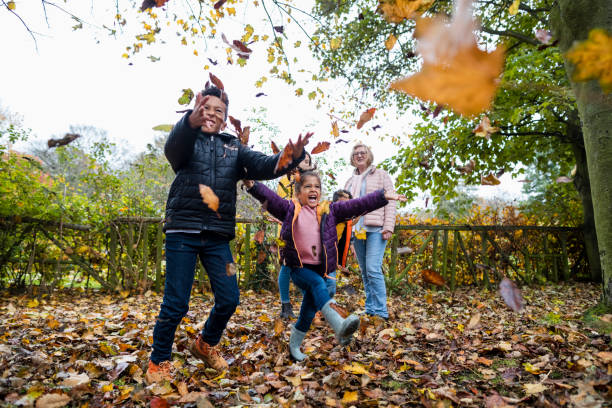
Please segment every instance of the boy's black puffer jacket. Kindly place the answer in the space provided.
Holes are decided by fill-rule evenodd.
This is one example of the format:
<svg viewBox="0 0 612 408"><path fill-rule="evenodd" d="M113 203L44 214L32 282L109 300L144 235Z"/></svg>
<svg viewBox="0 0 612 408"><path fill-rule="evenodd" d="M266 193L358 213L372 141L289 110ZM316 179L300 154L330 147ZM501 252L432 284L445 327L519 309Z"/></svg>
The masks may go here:
<svg viewBox="0 0 612 408"><path fill-rule="evenodd" d="M275 174L274 170L280 154L270 156L254 151L242 144L236 137L226 133L214 134L204 134L200 129L194 130L189 125L188 118L191 112L190 110L173 128L165 145L165 154L176 175L169 192L166 207L165 231L169 229L211 231L231 239L235 236L236 190L237 181L245 178L259 180L276 178L295 167L302 158L296 160L287 168ZM219 198L218 214L212 211L203 201L199 191L200 183L209 186Z"/></svg>

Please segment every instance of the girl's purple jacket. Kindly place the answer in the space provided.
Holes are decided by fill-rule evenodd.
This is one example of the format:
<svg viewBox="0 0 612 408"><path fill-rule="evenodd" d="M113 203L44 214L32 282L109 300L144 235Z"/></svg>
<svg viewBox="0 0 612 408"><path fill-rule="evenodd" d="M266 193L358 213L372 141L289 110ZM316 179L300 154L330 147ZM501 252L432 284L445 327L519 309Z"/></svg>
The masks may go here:
<svg viewBox="0 0 612 408"><path fill-rule="evenodd" d="M384 190L380 189L360 198L344 201L319 203L317 210L323 254L324 274L328 275L337 269L338 254L336 224L344 222L382 207L389 203L384 196ZM302 207L297 199L285 200L261 183L257 182L248 192L263 204L267 211L282 222L280 237L286 245L281 248L281 258L284 264L290 267L303 267L302 262L294 242L293 225Z"/></svg>

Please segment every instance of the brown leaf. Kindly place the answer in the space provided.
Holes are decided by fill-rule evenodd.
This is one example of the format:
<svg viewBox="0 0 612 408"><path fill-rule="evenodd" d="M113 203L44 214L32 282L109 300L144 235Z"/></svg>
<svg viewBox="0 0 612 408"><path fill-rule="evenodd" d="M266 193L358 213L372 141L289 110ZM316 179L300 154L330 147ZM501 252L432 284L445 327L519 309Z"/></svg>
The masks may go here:
<svg viewBox="0 0 612 408"><path fill-rule="evenodd" d="M214 9L218 9L222 7L223 5L227 0L218 0L214 5Z"/></svg>
<svg viewBox="0 0 612 408"><path fill-rule="evenodd" d="M487 116L483 116L480 123L478 125L472 132L477 136L487 138L485 139L490 140L490 135L499 132L501 128L497 127L491 126L490 120Z"/></svg>
<svg viewBox="0 0 612 408"><path fill-rule="evenodd" d="M497 179L491 172L489 175L485 176L481 176L481 184L484 185L498 185L501 183L499 179Z"/></svg>
<svg viewBox="0 0 612 408"><path fill-rule="evenodd" d="M278 318L274 320L274 336L278 337L279 336L283 333L285 327L283 322L282 319Z"/></svg>
<svg viewBox="0 0 612 408"><path fill-rule="evenodd" d="M224 90L224 86L222 82L218 77L213 74L209 72L210 81L218 88L222 90Z"/></svg>
<svg viewBox="0 0 612 408"><path fill-rule="evenodd" d="M246 126L240 134L239 137L240 140L243 145L248 145L250 133L250 126Z"/></svg>
<svg viewBox="0 0 612 408"><path fill-rule="evenodd" d="M520 290L513 281L505 277L504 277L499 285L499 290L501 295L505 302L510 308L516 312L519 312L523 307L523 300L522 295Z"/></svg>
<svg viewBox="0 0 612 408"><path fill-rule="evenodd" d="M150 402L150 407L153 408L169 408L170 406L167 400L163 398L159 397L154 397Z"/></svg>
<svg viewBox="0 0 612 408"><path fill-rule="evenodd" d="M263 263L266 257L266 255L265 251L262 250L258 252L257 259L257 264L259 264Z"/></svg>
<svg viewBox="0 0 612 408"><path fill-rule="evenodd" d="M274 141L271 141L271 147L273 154L276 154L280 152L280 150L277 145L276 145Z"/></svg>
<svg viewBox="0 0 612 408"><path fill-rule="evenodd" d="M162 7L169 0L144 0L141 6L141 11L144 11L150 8L157 7Z"/></svg>
<svg viewBox="0 0 612 408"><path fill-rule="evenodd" d="M38 408L59 408L64 407L71 401L71 397L65 394L61 393L52 393L50 394L46 394L37 399L35 407Z"/></svg>
<svg viewBox="0 0 612 408"><path fill-rule="evenodd" d="M470 330L475 328L479 325L481 316L482 315L478 312L471 317L469 322L466 328Z"/></svg>
<svg viewBox="0 0 612 408"><path fill-rule="evenodd" d="M465 166L460 166L456 168L463 174L469 174L474 170L475 166L475 162L474 160L470 160Z"/></svg>
<svg viewBox="0 0 612 408"><path fill-rule="evenodd" d="M217 213L219 205L219 198L215 194L211 188L203 184L199 184L199 191L203 201L212 211L216 212L219 218L221 216Z"/></svg>
<svg viewBox="0 0 612 408"><path fill-rule="evenodd" d="M274 171L276 173L281 170L287 167L292 163L293 159L293 154L294 148L293 144L290 140L285 146L279 158Z"/></svg>
<svg viewBox="0 0 612 408"><path fill-rule="evenodd" d="M257 243L262 244L263 244L265 233L265 231L263 230L258 230L254 235L254 239Z"/></svg>
<svg viewBox="0 0 612 408"><path fill-rule="evenodd" d="M311 154L313 155L318 154L324 152L329 149L330 145L330 142L324 141L325 142L320 142L312 149Z"/></svg>
<svg viewBox="0 0 612 408"><path fill-rule="evenodd" d="M421 271L421 275L423 279L426 283L429 283L438 286L443 286L447 285L443 277L438 273L432 269L424 269Z"/></svg>
<svg viewBox="0 0 612 408"><path fill-rule="evenodd" d="M230 115L228 115L228 119L229 119L237 134L240 135L242 132L241 121L238 119L237 119Z"/></svg>
<svg viewBox="0 0 612 408"><path fill-rule="evenodd" d="M77 134L67 133L63 138L57 139L49 139L47 143L49 148L57 147L60 146L64 146L70 143L81 136L81 135Z"/></svg>
<svg viewBox="0 0 612 408"><path fill-rule="evenodd" d="M237 265L233 262L226 264L226 275L228 276L232 276L236 275L237 270L236 266Z"/></svg>
<svg viewBox="0 0 612 408"><path fill-rule="evenodd" d="M357 124L357 129L359 129L366 123L372 119L376 110L376 108L370 108L365 111L361 113L359 120Z"/></svg>

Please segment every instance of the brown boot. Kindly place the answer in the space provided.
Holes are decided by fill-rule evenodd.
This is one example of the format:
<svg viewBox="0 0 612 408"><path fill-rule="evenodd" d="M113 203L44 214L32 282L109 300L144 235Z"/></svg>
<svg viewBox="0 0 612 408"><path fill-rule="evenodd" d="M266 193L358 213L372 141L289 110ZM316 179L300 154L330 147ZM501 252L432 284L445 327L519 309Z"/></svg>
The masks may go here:
<svg viewBox="0 0 612 408"><path fill-rule="evenodd" d="M217 348L210 345L203 340L199 334L197 338L191 345L190 350L191 354L195 357L205 362L209 366L214 369L220 372L226 370L229 368L227 363L224 359L218 352Z"/></svg>
<svg viewBox="0 0 612 408"><path fill-rule="evenodd" d="M174 369L170 361L163 361L158 365L149 360L148 366L145 377L145 381L147 385L164 381L173 382L173 373Z"/></svg>

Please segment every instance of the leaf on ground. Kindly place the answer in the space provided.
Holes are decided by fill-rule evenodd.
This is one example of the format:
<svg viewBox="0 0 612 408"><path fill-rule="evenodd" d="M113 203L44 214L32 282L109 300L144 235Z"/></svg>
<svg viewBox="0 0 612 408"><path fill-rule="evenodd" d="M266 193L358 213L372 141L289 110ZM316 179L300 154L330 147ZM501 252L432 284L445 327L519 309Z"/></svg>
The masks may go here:
<svg viewBox="0 0 612 408"><path fill-rule="evenodd" d="M531 395L540 393L548 389L547 388L547 387L540 383L526 383L528 384L523 384L523 388L526 394L527 395Z"/></svg>
<svg viewBox="0 0 612 408"><path fill-rule="evenodd" d="M70 396L62 393L54 393L50 394L46 394L37 399L35 407L38 408L60 408L66 406L71 400Z"/></svg>
<svg viewBox="0 0 612 408"><path fill-rule="evenodd" d="M150 402L150 407L153 408L169 408L170 406L167 400L163 398L159 397L154 397Z"/></svg>
<svg viewBox="0 0 612 408"><path fill-rule="evenodd" d="M345 391L341 400L342 404L347 404L358 401L358 391Z"/></svg>
<svg viewBox="0 0 612 408"><path fill-rule="evenodd" d="M367 369L361 364L358 362L352 362L351 364L347 364L342 367L343 370L350 373L360 375L369 373Z"/></svg>
<svg viewBox="0 0 612 408"><path fill-rule="evenodd" d="M479 324L480 322L481 316L482 315L478 312L471 317L469 322L466 328L471 330L472 329L476 328Z"/></svg>

